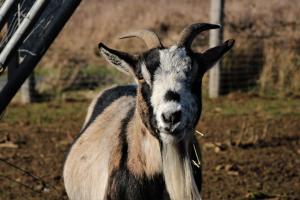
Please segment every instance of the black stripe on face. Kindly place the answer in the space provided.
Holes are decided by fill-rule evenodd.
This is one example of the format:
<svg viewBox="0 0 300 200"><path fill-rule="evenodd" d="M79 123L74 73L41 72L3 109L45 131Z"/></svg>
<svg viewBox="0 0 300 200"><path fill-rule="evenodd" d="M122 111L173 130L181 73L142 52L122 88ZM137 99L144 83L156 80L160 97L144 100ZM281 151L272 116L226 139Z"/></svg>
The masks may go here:
<svg viewBox="0 0 300 200"><path fill-rule="evenodd" d="M127 116L121 122L121 126L120 136L120 143L122 154L121 153L120 167L122 168L126 167L126 164L128 156L128 148L127 131L129 122L132 120L134 114L135 108L134 106L133 108L129 110Z"/></svg>
<svg viewBox="0 0 300 200"><path fill-rule="evenodd" d="M165 95L165 101L173 101L180 102L180 95L176 92L170 90L169 89Z"/></svg>
<svg viewBox="0 0 300 200"><path fill-rule="evenodd" d="M153 108L151 104L150 98L151 98L152 93L151 89L149 85L145 83L144 82L141 86L141 93L142 97L146 103L146 104L148 108L148 112L146 117L148 118L150 127L148 127L146 128L153 130L151 131L150 132L155 135L154 136L158 138L159 136L156 131L157 123L153 112Z"/></svg>
<svg viewBox="0 0 300 200"><path fill-rule="evenodd" d="M159 50L161 49L155 48L157 49L153 49L147 52L142 55L142 61L145 62L146 67L150 74L151 78L151 83L153 83L154 77L155 72L160 65L160 59Z"/></svg>

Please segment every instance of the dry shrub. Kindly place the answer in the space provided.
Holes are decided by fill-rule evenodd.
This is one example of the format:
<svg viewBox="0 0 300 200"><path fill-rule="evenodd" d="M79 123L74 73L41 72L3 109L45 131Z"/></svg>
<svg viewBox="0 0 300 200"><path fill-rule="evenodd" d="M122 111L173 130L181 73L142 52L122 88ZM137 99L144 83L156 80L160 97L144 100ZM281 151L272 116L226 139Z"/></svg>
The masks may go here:
<svg viewBox="0 0 300 200"><path fill-rule="evenodd" d="M257 69L262 68L262 74L257 77L259 89L261 94L268 95L284 96L289 95L298 95L300 86L299 81L299 76L300 24L296 19L300 19L300 1L296 0L286 0L288 1L274 0L262 1L256 0L252 1L242 0L230 0L226 2L226 26L225 33L226 37L232 37L238 40L232 55L233 62L226 63L233 68L239 68L243 66L246 69ZM238 70L241 72L236 75L247 85L247 79L254 71L247 71ZM239 83L236 83L234 74L229 74L229 80L225 79L225 83L232 83L229 89L233 88L240 87ZM248 84L251 89L252 80ZM242 40L242 44L238 43ZM249 64L249 67L245 66ZM239 84L234 86L233 84Z"/></svg>
<svg viewBox="0 0 300 200"><path fill-rule="evenodd" d="M187 0L189 1L171 0L166 0L162 1L158 0L149 1L123 0L124 1L114 0L110 1L106 0L89 0L82 2L80 6L52 47L43 62L43 64L50 62L54 62L59 63L61 59L67 58L64 56L55 56L57 49L67 49L68 53L67 56L71 56L75 53L86 59L88 58L90 64L95 64L100 61L94 54L94 50L99 42L101 41L114 47L128 50L129 49L134 52L144 50L145 48L142 42L135 40L130 40L118 41L117 36L126 31L135 29L144 28L152 29L159 33L164 43L169 44L175 40L184 26L193 22L204 21L208 21L207 7L208 7L207 1Z"/></svg>
<svg viewBox="0 0 300 200"><path fill-rule="evenodd" d="M268 47L265 51L265 57L266 55L265 64L259 81L260 83L260 92L263 94L275 93L277 96L298 95L300 94L300 54L299 56L300 46L294 48L291 43L286 43L286 41L272 41L274 40L266 42L269 43ZM295 43L299 44L299 41Z"/></svg>
<svg viewBox="0 0 300 200"><path fill-rule="evenodd" d="M246 34L251 37L255 37L264 38L268 37L281 36L292 33L296 33L299 38L299 32L296 28L300 25L296 19L300 18L300 0L270 0L266 1L256 0L248 1L250 0L230 0L226 2L226 19L227 27L231 33L239 33Z"/></svg>

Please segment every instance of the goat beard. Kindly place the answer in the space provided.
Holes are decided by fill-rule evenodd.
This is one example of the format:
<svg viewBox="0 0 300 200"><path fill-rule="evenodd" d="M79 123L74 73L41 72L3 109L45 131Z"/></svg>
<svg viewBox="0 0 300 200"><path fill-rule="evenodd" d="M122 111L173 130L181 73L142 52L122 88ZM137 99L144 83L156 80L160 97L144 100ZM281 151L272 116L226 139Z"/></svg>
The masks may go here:
<svg viewBox="0 0 300 200"><path fill-rule="evenodd" d="M167 143L163 142L162 147L162 154L163 172L167 189L170 196L171 200L180 200L184 199L189 200L200 200L201 198L196 184L194 178L192 170L191 161L189 153L189 147L191 144L190 138L186 138L178 143Z"/></svg>

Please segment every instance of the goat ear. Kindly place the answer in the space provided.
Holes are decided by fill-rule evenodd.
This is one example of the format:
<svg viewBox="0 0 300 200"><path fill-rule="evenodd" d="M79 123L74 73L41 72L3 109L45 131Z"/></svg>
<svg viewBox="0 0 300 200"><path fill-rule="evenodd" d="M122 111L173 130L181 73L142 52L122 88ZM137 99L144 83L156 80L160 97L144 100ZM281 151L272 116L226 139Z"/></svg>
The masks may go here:
<svg viewBox="0 0 300 200"><path fill-rule="evenodd" d="M234 46L235 41L231 39L232 40L228 40L222 44L218 46L208 49L208 50L201 54L201 58L202 64L204 68L204 72L205 72L215 65L215 63L227 52Z"/></svg>
<svg viewBox="0 0 300 200"><path fill-rule="evenodd" d="M124 52L119 51L112 49L109 48L102 43L101 42L98 46L99 50L102 55L108 62L119 70L127 74L134 74L137 62L137 60L134 56Z"/></svg>

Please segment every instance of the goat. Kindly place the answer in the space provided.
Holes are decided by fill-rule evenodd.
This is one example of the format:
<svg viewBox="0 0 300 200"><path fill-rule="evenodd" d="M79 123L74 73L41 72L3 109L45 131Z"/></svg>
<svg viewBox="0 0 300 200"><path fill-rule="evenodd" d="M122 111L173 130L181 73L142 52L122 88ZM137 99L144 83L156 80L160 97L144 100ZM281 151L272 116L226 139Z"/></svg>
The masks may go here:
<svg viewBox="0 0 300 200"><path fill-rule="evenodd" d="M142 39L150 49L139 55L133 55L109 48L100 42L99 49L104 58L112 65L123 72L133 75L137 83L136 85L117 86L104 91L94 99L88 110L87 116L79 137L73 144L65 162L63 175L66 192L71 200L199 200L201 189L201 167L194 165L191 161L196 159L197 154L193 149L193 145L198 146L194 133L196 125L200 117L202 108L201 93L202 78L205 72L213 66L221 56L233 47L235 40L228 40L219 46L209 49L203 53L196 53L191 48L192 42L199 33L206 30L220 28L219 25L200 23L188 26L183 30L177 43L169 48L164 47L156 34L148 30L141 30L124 34L120 39L135 37Z"/></svg>

